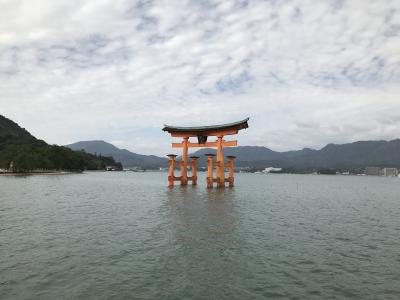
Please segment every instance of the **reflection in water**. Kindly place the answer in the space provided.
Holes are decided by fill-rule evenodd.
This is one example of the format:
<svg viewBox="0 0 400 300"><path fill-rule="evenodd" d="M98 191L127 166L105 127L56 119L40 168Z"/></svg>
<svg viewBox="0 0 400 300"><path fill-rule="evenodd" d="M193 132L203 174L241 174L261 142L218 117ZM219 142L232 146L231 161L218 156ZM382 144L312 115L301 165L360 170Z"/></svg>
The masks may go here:
<svg viewBox="0 0 400 300"><path fill-rule="evenodd" d="M167 205L170 211L170 221L172 225L173 239L177 251L166 259L165 265L168 269L172 265L185 273L182 289L182 296L191 296L205 294L209 289L222 291L235 283L232 277L239 268L240 260L235 259L239 239L236 235L236 230L238 219L235 204L236 198L234 189L203 189L199 190L195 187L188 186L167 190Z"/></svg>
<svg viewBox="0 0 400 300"><path fill-rule="evenodd" d="M188 187L180 187L176 189L171 189L167 191L167 204L170 210L171 221L175 228L175 234L177 241L187 241L198 242L205 241L209 239L215 239L219 241L230 241L234 234L235 222L235 213L234 209L235 193L233 189L208 189L199 192L196 187L186 186Z"/></svg>

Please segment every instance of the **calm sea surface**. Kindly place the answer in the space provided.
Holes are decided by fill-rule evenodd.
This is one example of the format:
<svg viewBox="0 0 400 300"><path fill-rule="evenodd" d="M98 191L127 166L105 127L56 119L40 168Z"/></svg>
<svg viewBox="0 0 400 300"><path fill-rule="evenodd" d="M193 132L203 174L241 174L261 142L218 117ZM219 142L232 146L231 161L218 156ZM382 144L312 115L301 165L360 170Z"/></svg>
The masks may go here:
<svg viewBox="0 0 400 300"><path fill-rule="evenodd" d="M237 174L235 189L207 190L204 185L204 173L200 173L200 185L167 189L167 173L108 172L71 175L12 177L0 176L0 299L287 299L400 299L400 178L335 176Z"/></svg>

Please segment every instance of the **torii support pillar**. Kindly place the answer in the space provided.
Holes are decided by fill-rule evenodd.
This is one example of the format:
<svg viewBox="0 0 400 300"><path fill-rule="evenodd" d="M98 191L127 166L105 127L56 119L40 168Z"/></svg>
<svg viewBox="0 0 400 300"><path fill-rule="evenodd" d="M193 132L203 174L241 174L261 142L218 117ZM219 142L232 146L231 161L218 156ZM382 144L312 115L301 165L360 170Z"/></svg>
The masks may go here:
<svg viewBox="0 0 400 300"><path fill-rule="evenodd" d="M217 148L216 167L217 187L224 187L225 185L225 177L224 170L225 170L222 147L223 140L223 136L222 135L217 137Z"/></svg>
<svg viewBox="0 0 400 300"><path fill-rule="evenodd" d="M187 171L188 161L188 142L189 138L187 137L186 136L183 140L182 154L181 169L181 185L187 185L188 181Z"/></svg>
<svg viewBox="0 0 400 300"><path fill-rule="evenodd" d="M233 187L234 185L234 161L236 157L234 156L227 156L228 160L229 170L229 176L226 181L229 183L229 187Z"/></svg>
<svg viewBox="0 0 400 300"><path fill-rule="evenodd" d="M213 186L214 179L213 176L213 157L216 155L212 154L205 154L206 157L207 155L207 188L212 188Z"/></svg>
<svg viewBox="0 0 400 300"><path fill-rule="evenodd" d="M197 156L190 156L191 160L192 175L191 177L192 185L197 185L197 161L199 157Z"/></svg>
<svg viewBox="0 0 400 300"><path fill-rule="evenodd" d="M167 155L169 159L169 173L168 177L169 187L173 187L174 185L174 179L175 181L174 173L175 163L175 159L177 155L172 154L168 154L170 155Z"/></svg>

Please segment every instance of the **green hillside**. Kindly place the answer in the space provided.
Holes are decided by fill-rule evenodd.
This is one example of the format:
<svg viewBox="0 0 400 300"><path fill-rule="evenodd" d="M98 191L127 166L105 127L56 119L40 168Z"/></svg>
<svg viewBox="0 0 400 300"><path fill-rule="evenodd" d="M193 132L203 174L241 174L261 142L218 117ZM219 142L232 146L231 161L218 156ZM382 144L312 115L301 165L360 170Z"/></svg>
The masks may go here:
<svg viewBox="0 0 400 300"><path fill-rule="evenodd" d="M45 142L37 139L26 130L14 122L0 115L0 169L10 169L15 172L29 172L37 170L56 170L71 171L94 170L104 170L105 166L110 165L121 168L121 164L115 162L112 157L98 156L87 153L83 151L74 151L65 147L54 145L49 145Z"/></svg>
<svg viewBox="0 0 400 300"><path fill-rule="evenodd" d="M0 115L0 151L4 149L7 145L16 144L33 144L39 146L43 146L47 144L45 142L37 139L33 136L26 130L22 128L16 123L11 120L4 117L4 116Z"/></svg>

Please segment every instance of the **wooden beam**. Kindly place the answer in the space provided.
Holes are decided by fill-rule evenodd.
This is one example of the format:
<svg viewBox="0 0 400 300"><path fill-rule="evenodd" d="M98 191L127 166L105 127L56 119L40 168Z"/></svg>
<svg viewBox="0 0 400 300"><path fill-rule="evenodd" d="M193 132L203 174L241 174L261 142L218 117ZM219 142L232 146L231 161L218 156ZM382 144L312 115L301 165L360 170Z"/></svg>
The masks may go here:
<svg viewBox="0 0 400 300"><path fill-rule="evenodd" d="M218 146L217 142L207 142L203 144L188 142L187 145L187 147L191 148L196 147L216 147ZM232 140L234 141L223 141L222 144L223 147L233 146L237 146L237 140ZM181 148L183 147L183 143L172 143L172 148Z"/></svg>
<svg viewBox="0 0 400 300"><path fill-rule="evenodd" d="M238 133L238 129L236 128L227 128L225 129L217 129L205 130L201 132L196 131L190 132L177 132L171 131L170 133L172 137L197 137L197 135L214 136L234 135Z"/></svg>

